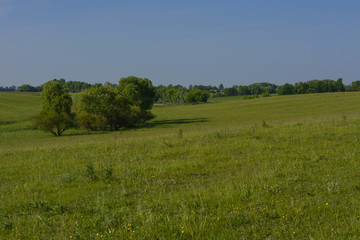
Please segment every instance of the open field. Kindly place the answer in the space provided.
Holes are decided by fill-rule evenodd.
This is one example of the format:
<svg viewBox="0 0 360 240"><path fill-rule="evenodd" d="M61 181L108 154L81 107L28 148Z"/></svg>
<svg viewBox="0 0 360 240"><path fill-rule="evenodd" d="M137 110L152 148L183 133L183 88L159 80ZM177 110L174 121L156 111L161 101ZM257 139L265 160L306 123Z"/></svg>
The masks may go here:
<svg viewBox="0 0 360 240"><path fill-rule="evenodd" d="M31 129L31 118L40 108L40 96L0 93L0 239L239 239L357 239L360 235L360 92L273 97L247 100L225 99L217 103L181 106L158 106L153 109L156 119L137 128L114 132L86 134L78 130L67 131L64 137L53 137L49 134Z"/></svg>
<svg viewBox="0 0 360 240"><path fill-rule="evenodd" d="M83 144L89 142L110 141L119 136L123 138L133 137L158 136L164 134L176 134L181 128L184 133L210 131L228 128L237 128L247 126L262 125L263 121L280 123L284 122L309 121L327 118L336 118L345 113L349 115L359 113L360 105L358 92L349 93L333 93L285 96L253 99L241 101L242 97L227 97L221 98L222 102L196 105L179 105L157 106L153 108L153 112L158 118L138 128L117 132L107 132L103 134L95 133L88 135L82 131L73 130L65 132L65 137L55 138L47 133L31 129L32 116L40 111L40 97L35 94L24 94L0 93L0 149L6 149L10 150L17 149L32 148L53 145Z"/></svg>

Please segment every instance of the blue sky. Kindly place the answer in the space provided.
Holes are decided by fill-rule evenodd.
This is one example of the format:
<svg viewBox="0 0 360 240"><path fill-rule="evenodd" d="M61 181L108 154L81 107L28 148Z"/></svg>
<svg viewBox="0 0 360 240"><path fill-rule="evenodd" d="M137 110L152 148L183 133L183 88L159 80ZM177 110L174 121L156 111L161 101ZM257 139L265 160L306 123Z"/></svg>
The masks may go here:
<svg viewBox="0 0 360 240"><path fill-rule="evenodd" d="M225 86L246 85L257 82L268 82L280 84L326 78L335 79L342 77L347 84L360 79L360 0L354 0L226 0L151 0L117 0L0 0L0 85L5 86L26 84L38 85L55 78L93 83L98 82L107 82L117 83L120 78L132 75L149 78L155 85L179 84L185 86L192 84L218 85L222 82Z"/></svg>

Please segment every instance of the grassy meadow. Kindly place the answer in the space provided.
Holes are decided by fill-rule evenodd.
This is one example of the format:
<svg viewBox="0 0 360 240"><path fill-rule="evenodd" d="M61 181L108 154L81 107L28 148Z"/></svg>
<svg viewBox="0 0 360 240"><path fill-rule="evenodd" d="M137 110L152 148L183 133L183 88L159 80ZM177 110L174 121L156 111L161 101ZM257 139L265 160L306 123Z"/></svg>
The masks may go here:
<svg viewBox="0 0 360 240"><path fill-rule="evenodd" d="M0 239L360 239L360 92L283 96L243 100L239 98L223 98L207 104L155 106L152 112L158 117L138 127L115 132L89 133L79 130L66 131L64 137L53 137L51 134L31 129L32 116L40 110L40 96L31 94L0 93Z"/></svg>

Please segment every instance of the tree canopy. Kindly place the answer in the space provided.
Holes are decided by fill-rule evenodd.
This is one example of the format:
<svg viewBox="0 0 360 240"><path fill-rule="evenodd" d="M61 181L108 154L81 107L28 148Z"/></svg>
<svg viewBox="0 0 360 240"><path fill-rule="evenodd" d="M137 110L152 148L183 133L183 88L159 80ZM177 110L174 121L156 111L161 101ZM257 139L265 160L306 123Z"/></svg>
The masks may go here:
<svg viewBox="0 0 360 240"><path fill-rule="evenodd" d="M154 117L150 111L153 105L155 98L155 89L150 80L132 76L120 79L119 86L113 84L107 83L103 85L96 85L84 91L80 96L79 113L77 118L80 125L89 130L102 130L108 128L111 130L117 130L123 127L128 127L151 119Z"/></svg>
<svg viewBox="0 0 360 240"><path fill-rule="evenodd" d="M194 103L207 102L208 98L209 98L209 94L208 92L197 89L194 89L190 91L190 92L187 96L186 101L189 103Z"/></svg>
<svg viewBox="0 0 360 240"><path fill-rule="evenodd" d="M133 76L130 76L125 78L121 78L119 82L119 87L118 87L122 95L126 97L130 101L131 105L139 106L142 110L148 110L152 108L155 99L156 93L155 88L150 80L146 78L141 78Z"/></svg>
<svg viewBox="0 0 360 240"><path fill-rule="evenodd" d="M40 87L35 87L28 84L24 84L20 86L16 89L16 92L41 92L42 90L42 88Z"/></svg>
<svg viewBox="0 0 360 240"><path fill-rule="evenodd" d="M129 102L124 96L120 94L119 90L115 88L110 88L103 86L99 87L93 87L84 91L80 98L80 112L85 112L81 115L79 115L79 119L82 124L88 126L92 130L96 129L100 130L102 127L97 126L99 125L94 126L94 124L99 124L102 126L109 126L110 130L117 130L122 127L129 126L133 121L135 114L131 110ZM83 114L87 112L87 115ZM89 121L93 121L92 123Z"/></svg>
<svg viewBox="0 0 360 240"><path fill-rule="evenodd" d="M55 81L50 81L44 84L44 88L41 94L42 102L42 109L39 115L35 117L36 121L35 123L38 128L51 132L54 136L61 136L64 131L74 126L74 114L71 113L72 99L69 93L68 94L68 89L64 88L61 84Z"/></svg>
<svg viewBox="0 0 360 240"><path fill-rule="evenodd" d="M287 83L287 84L284 85L278 88L278 94L280 95L284 94L284 88L287 88L288 91L290 87L289 85L293 86L293 92L286 91L287 93L285 94L299 94L314 93L335 92L340 92L345 91L345 87L343 83L342 82L342 78L340 78L336 81L330 79L318 80L317 79L308 81L306 82L298 82L293 85Z"/></svg>
<svg viewBox="0 0 360 240"><path fill-rule="evenodd" d="M288 83L287 83L283 85L278 88L278 94L281 95L290 95L294 93L294 86Z"/></svg>

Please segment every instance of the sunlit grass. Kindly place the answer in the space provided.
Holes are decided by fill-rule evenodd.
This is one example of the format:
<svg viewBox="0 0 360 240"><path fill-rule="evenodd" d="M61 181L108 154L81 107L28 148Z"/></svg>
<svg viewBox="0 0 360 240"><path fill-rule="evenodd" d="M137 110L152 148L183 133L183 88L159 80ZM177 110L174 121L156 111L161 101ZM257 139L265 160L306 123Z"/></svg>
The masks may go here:
<svg viewBox="0 0 360 240"><path fill-rule="evenodd" d="M360 234L358 217L360 210L360 167L358 163L360 136L359 93L341 93L267 98L198 105L154 107L157 119L140 128L111 133L87 135L75 135L70 131L67 136L58 138L30 129L19 129L16 134L6 129L21 123L16 122L16 111L12 112L15 123L1 125L2 133L12 144L0 141L0 238L7 239L211 239L356 239ZM32 132L36 141L30 142Z"/></svg>

